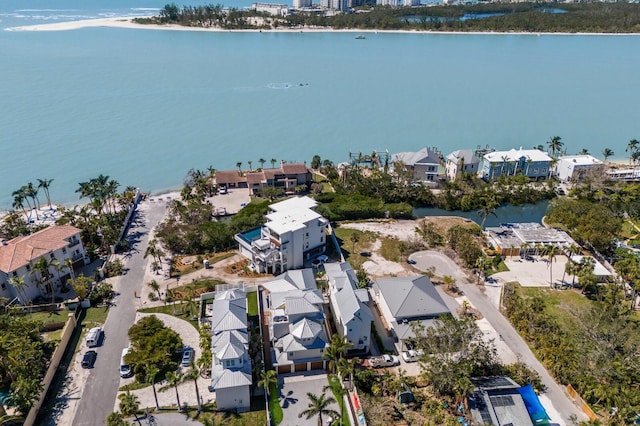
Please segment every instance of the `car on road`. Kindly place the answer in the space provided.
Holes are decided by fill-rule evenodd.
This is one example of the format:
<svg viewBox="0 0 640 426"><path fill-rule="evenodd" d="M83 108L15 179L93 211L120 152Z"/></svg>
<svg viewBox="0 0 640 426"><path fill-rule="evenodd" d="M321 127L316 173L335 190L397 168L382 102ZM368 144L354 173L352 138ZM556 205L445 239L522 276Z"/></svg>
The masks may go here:
<svg viewBox="0 0 640 426"><path fill-rule="evenodd" d="M97 356L97 352L93 350L88 350L84 355L82 360L81 365L84 368L91 368L94 366Z"/></svg>
<svg viewBox="0 0 640 426"><path fill-rule="evenodd" d="M374 368L378 368L389 367L400 365L400 362L397 356L393 355L389 355L385 354L385 355L374 357L369 358L369 365Z"/></svg>
<svg viewBox="0 0 640 426"><path fill-rule="evenodd" d="M407 259L407 261L405 261L409 264L414 265L416 264L416 261L412 259Z"/></svg>
<svg viewBox="0 0 640 426"><path fill-rule="evenodd" d="M315 259L322 263L326 263L329 259L329 257L328 256L323 254L323 255L316 256L318 257Z"/></svg>
<svg viewBox="0 0 640 426"><path fill-rule="evenodd" d="M402 359L407 363L417 362L422 355L424 353L420 350L415 350L411 349L413 350L406 351L402 353Z"/></svg>
<svg viewBox="0 0 640 426"><path fill-rule="evenodd" d="M190 366L192 361L193 361L194 356L194 352L193 348L190 347L186 347L183 352L182 360L181 362L181 366L186 367Z"/></svg>
<svg viewBox="0 0 640 426"><path fill-rule="evenodd" d="M360 253L360 256L365 257L371 257L372 255L372 253L368 251L365 251Z"/></svg>
<svg viewBox="0 0 640 426"><path fill-rule="evenodd" d="M129 353L130 349L129 347L122 349L121 357L120 366L119 372L120 370L120 376L123 378L127 378L132 376L133 375L133 371L130 366L125 360L126 355Z"/></svg>

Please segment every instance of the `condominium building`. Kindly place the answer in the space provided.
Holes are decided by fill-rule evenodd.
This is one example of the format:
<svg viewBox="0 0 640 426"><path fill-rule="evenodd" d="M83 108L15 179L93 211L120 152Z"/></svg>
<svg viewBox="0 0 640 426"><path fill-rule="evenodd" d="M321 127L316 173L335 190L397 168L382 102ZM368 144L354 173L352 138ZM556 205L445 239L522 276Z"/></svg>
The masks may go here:
<svg viewBox="0 0 640 426"><path fill-rule="evenodd" d="M537 149L532 149L524 150L521 148L518 150L512 149L508 151L496 151L485 154L483 158L483 163L479 176L488 182L501 176L508 176L523 175L533 179L545 179L549 177L551 170L552 158L546 153Z"/></svg>
<svg viewBox="0 0 640 426"><path fill-rule="evenodd" d="M251 261L254 268L259 272L274 273L280 273L290 269L303 268L305 260L309 260L325 251L329 228L329 221L315 211L317 205L316 201L308 197L293 197L281 202L270 205L266 223L262 226L236 235L235 239L239 244L240 252Z"/></svg>
<svg viewBox="0 0 640 426"><path fill-rule="evenodd" d="M2 241L0 245L0 296L12 300L16 299L19 303L24 304L39 296L51 296L71 274L73 264L82 262L86 252L80 237L81 230L69 225L47 227L30 235L15 238L8 241ZM39 260L43 258L47 266L46 271L33 269L36 263L44 264ZM24 280L22 285L15 287L12 283Z"/></svg>

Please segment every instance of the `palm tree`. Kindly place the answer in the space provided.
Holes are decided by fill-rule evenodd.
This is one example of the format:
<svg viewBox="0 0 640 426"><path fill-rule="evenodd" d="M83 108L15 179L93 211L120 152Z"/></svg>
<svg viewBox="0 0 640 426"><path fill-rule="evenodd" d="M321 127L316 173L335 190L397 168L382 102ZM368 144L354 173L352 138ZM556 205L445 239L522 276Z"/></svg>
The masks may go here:
<svg viewBox="0 0 640 426"><path fill-rule="evenodd" d="M634 139L630 140L625 150L625 152L629 152L630 154L630 165L632 159L633 153L637 151L640 144L640 141L636 140L637 139Z"/></svg>
<svg viewBox="0 0 640 426"><path fill-rule="evenodd" d="M50 264L48 260L44 257L40 257L34 264L32 268L31 273L33 276L36 272L40 274L39 284L41 285L47 283L50 279L50 274L49 270ZM42 287L41 290L42 292Z"/></svg>
<svg viewBox="0 0 640 426"><path fill-rule="evenodd" d="M121 414L117 412L112 412L107 416L106 421L106 425L109 426L124 426L128 424L128 423L124 421L122 414Z"/></svg>
<svg viewBox="0 0 640 426"><path fill-rule="evenodd" d="M177 401L178 411L181 411L181 404L178 389L178 385L182 382L184 378L184 374L180 373L167 372L166 375L167 385L160 388L160 392L164 392L172 387L175 389L176 397Z"/></svg>
<svg viewBox="0 0 640 426"><path fill-rule="evenodd" d="M547 257L548 261L548 266L550 270L550 287L553 288L552 266L556 256L558 253L558 247L554 245L546 245L543 249L541 254L546 257Z"/></svg>
<svg viewBox="0 0 640 426"><path fill-rule="evenodd" d="M613 156L614 155L615 155L614 151L609 148L605 148L604 150L603 148L602 154L604 158L604 162L606 162L608 158Z"/></svg>
<svg viewBox="0 0 640 426"><path fill-rule="evenodd" d="M14 202L17 202L18 205L22 206L22 201L26 201L30 212L33 209L26 194L26 188L27 187L23 186L20 188L12 192L12 196L14 196ZM27 214L27 221L29 220L29 216Z"/></svg>
<svg viewBox="0 0 640 426"><path fill-rule="evenodd" d="M197 401L197 412L200 413L202 409L199 391L197 380L200 375L200 372L192 361L189 371L185 375L185 380L193 380L195 388Z"/></svg>
<svg viewBox="0 0 640 426"><path fill-rule="evenodd" d="M146 383L150 383L152 387L155 401L156 409L158 411L160 411L155 383L156 378L160 370L155 366L151 364L145 364L145 372L146 374L145 379Z"/></svg>
<svg viewBox="0 0 640 426"><path fill-rule="evenodd" d="M306 417L307 420L317 415L318 417L318 426L323 426L324 424L322 418L324 414L336 418L340 417L339 413L334 410L328 408L330 404L337 402L333 396L326 397L324 392L318 396L308 391L307 396L309 400L308 408L299 413L299 418Z"/></svg>
<svg viewBox="0 0 640 426"><path fill-rule="evenodd" d="M263 387L268 398L270 395L270 390L273 385L277 386L278 382L277 374L275 370L265 370L267 371L262 370L260 373L260 379L256 386Z"/></svg>
<svg viewBox="0 0 640 426"><path fill-rule="evenodd" d="M347 349L353 346L353 344L347 341L346 336L339 336L338 334L334 334L331 340L330 345L334 347L340 358L345 357Z"/></svg>
<svg viewBox="0 0 640 426"><path fill-rule="evenodd" d="M242 174L242 162L238 162L237 161L236 166L239 170L239 173Z"/></svg>
<svg viewBox="0 0 640 426"><path fill-rule="evenodd" d="M494 196L489 196L484 202L482 206L478 211L478 212L482 217L481 225L481 229L484 230L485 228L485 222L489 215L498 216L495 212L496 209L499 205L498 201L496 200Z"/></svg>
<svg viewBox="0 0 640 426"><path fill-rule="evenodd" d="M36 210L40 208L40 202L37 196L39 189L39 187L34 186L32 182L29 182L26 187L26 195L31 198L34 202L34 206L36 207Z"/></svg>
<svg viewBox="0 0 640 426"><path fill-rule="evenodd" d="M25 215L27 221L29 220L29 216L24 206L25 197L22 195L16 195L14 196L14 200L11 206L15 209L21 209Z"/></svg>
<svg viewBox="0 0 640 426"><path fill-rule="evenodd" d="M146 284L148 285L151 289L157 293L159 301L161 299L160 286L156 280L153 280Z"/></svg>
<svg viewBox="0 0 640 426"><path fill-rule="evenodd" d="M336 347L330 345L326 347L323 353L323 358L328 359L328 369L331 374L335 373L340 355Z"/></svg>
<svg viewBox="0 0 640 426"><path fill-rule="evenodd" d="M9 283L15 288L19 296L22 295L22 297L21 304L25 304L27 300L25 288L26 287L25 278L24 276L15 276L17 277L12 277L9 279Z"/></svg>
<svg viewBox="0 0 640 426"><path fill-rule="evenodd" d="M585 148L581 149L577 154L578 155L589 155L589 151Z"/></svg>
<svg viewBox="0 0 640 426"><path fill-rule="evenodd" d="M73 262L71 258L66 258L64 262L65 266L69 271L71 278L75 278L75 273L73 267Z"/></svg>
<svg viewBox="0 0 640 426"><path fill-rule="evenodd" d="M553 136L547 143L548 146L551 151L552 156L555 157L557 153L561 151L562 147L565 144L561 141L561 137L557 136Z"/></svg>
<svg viewBox="0 0 640 426"><path fill-rule="evenodd" d="M137 415L137 411L140 405L138 398L133 394L129 390L125 393L117 396L120 400L119 409L123 416L128 417L132 415L135 417L136 422L141 426L141 422Z"/></svg>
<svg viewBox="0 0 640 426"><path fill-rule="evenodd" d="M51 209L51 202L49 190L50 186L54 179L37 179L38 181L38 188L42 188L44 192L50 209Z"/></svg>
<svg viewBox="0 0 640 426"><path fill-rule="evenodd" d="M277 163L277 159L273 158L270 161L272 165L272 168L275 168L275 164Z"/></svg>
<svg viewBox="0 0 640 426"><path fill-rule="evenodd" d="M257 161L260 163L260 168L262 169L264 168L264 164L266 161L265 159L261 158Z"/></svg>
<svg viewBox="0 0 640 426"><path fill-rule="evenodd" d="M249 169L250 171L254 170L252 168L252 161L250 160L248 161Z"/></svg>
<svg viewBox="0 0 640 426"><path fill-rule="evenodd" d="M338 360L337 367L338 372L343 380L349 379L347 380L353 384L353 377L356 371L356 367L360 360L359 358L355 357L347 361L345 357Z"/></svg>
<svg viewBox="0 0 640 426"><path fill-rule="evenodd" d="M501 158L502 162L501 171L501 176L504 175L504 171L505 165L507 165L509 158L509 156L507 155L503 155Z"/></svg>

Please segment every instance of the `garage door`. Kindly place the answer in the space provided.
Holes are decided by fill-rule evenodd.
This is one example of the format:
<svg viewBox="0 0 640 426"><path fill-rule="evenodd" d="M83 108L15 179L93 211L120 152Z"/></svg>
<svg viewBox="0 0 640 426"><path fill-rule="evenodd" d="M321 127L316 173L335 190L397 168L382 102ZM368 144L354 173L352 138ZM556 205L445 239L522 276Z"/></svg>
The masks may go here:
<svg viewBox="0 0 640 426"><path fill-rule="evenodd" d="M307 363L301 363L295 365L295 372L298 372L307 371Z"/></svg>
<svg viewBox="0 0 640 426"><path fill-rule="evenodd" d="M311 362L311 370L319 370L323 369L323 362L321 361Z"/></svg>
<svg viewBox="0 0 640 426"><path fill-rule="evenodd" d="M286 366L278 366L278 374L286 374L291 372L290 366L288 365L284 365Z"/></svg>

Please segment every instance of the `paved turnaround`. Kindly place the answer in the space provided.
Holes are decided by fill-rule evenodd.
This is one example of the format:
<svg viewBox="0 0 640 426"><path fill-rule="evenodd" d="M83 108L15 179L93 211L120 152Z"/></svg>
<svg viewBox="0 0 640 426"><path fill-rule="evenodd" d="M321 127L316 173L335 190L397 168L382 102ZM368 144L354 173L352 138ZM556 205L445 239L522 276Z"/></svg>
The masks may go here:
<svg viewBox="0 0 640 426"><path fill-rule="evenodd" d="M149 231L161 221L167 208L165 203L145 201L139 205L132 224L127 236L132 248L129 256L122 258L128 270L126 274L120 277L114 285L114 291L121 293L113 299L114 305L110 310L104 328L104 341L102 346L97 348L98 356L95 366L91 371L84 386L84 390L73 421L73 426L84 426L104 424L107 416L112 412L120 381L119 368L122 349L128 346L128 330L134 322L139 299L133 297L135 291L139 297L141 293L148 259L144 259L144 255L149 239Z"/></svg>
<svg viewBox="0 0 640 426"><path fill-rule="evenodd" d="M526 343L511 324L481 291L481 287L470 283L462 270L455 262L442 253L433 251L414 253L411 258L417 261L416 267L425 270L430 266L435 266L437 275L448 275L455 278L459 287L467 297L472 305L476 307L502 337L504 341L522 362L539 373L542 380L547 389L544 394L552 403L557 412L562 415L562 424L572 424L570 418L573 414L580 420L587 420L586 416L572 401L561 386L557 384L542 364L535 356ZM551 419L556 422L559 419Z"/></svg>

